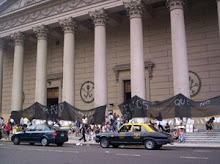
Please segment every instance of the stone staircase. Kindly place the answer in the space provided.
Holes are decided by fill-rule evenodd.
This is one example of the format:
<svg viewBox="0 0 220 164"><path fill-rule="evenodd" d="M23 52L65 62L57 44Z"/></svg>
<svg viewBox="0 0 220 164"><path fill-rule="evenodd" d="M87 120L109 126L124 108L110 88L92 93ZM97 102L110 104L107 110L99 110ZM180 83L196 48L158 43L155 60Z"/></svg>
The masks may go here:
<svg viewBox="0 0 220 164"><path fill-rule="evenodd" d="M215 132L214 134L210 133L208 134L205 132L195 132L191 133L185 133L185 138L186 136L185 142L190 143L213 143L211 144L216 143L220 143L220 132Z"/></svg>

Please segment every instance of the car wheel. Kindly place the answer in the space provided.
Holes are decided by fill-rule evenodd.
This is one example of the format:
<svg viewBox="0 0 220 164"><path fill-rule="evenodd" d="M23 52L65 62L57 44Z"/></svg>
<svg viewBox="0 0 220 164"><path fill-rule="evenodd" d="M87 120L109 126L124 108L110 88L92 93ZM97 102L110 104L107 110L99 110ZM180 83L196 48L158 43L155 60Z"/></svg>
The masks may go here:
<svg viewBox="0 0 220 164"><path fill-rule="evenodd" d="M18 137L15 137L13 141L14 145L19 145L20 143L20 141Z"/></svg>
<svg viewBox="0 0 220 164"><path fill-rule="evenodd" d="M57 146L61 146L65 143L61 142L60 143L56 143Z"/></svg>
<svg viewBox="0 0 220 164"><path fill-rule="evenodd" d="M109 140L106 138L102 138L100 141L100 146L103 148L108 148L109 146Z"/></svg>
<svg viewBox="0 0 220 164"><path fill-rule="evenodd" d="M145 148L149 150L152 150L156 148L156 143L152 140L146 140L144 143Z"/></svg>
<svg viewBox="0 0 220 164"><path fill-rule="evenodd" d="M41 143L42 146L48 146L49 144L47 138L42 138Z"/></svg>
<svg viewBox="0 0 220 164"><path fill-rule="evenodd" d="M119 146L119 144L112 144L113 148L118 148Z"/></svg>

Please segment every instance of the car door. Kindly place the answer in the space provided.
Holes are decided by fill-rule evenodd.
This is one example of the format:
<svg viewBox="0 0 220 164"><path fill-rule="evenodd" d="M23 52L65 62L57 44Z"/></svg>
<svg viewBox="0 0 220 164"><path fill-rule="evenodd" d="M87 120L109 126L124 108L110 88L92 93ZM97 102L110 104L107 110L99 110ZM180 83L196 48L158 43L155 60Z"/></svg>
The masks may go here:
<svg viewBox="0 0 220 164"><path fill-rule="evenodd" d="M132 134L132 136L130 140L133 142L131 143L138 144L142 143L142 137L146 131L144 127L141 125L133 125Z"/></svg>
<svg viewBox="0 0 220 164"><path fill-rule="evenodd" d="M132 130L131 132L132 128L132 125L124 125L120 128L119 133L119 135L118 142L124 144L128 144L132 142L131 138L133 135L132 134Z"/></svg>
<svg viewBox="0 0 220 164"><path fill-rule="evenodd" d="M43 125L37 125L36 128L34 136L33 135L34 142L40 142L43 135L44 135L45 131L45 126Z"/></svg>
<svg viewBox="0 0 220 164"><path fill-rule="evenodd" d="M24 132L24 136L22 140L22 141L31 142L33 139L33 134L35 131L35 126L31 126L27 128Z"/></svg>

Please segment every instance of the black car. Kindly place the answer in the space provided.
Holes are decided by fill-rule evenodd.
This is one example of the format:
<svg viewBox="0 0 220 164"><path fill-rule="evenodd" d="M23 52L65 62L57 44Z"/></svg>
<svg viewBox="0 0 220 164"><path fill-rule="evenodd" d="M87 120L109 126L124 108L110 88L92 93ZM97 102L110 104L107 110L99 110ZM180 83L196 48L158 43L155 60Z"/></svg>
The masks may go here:
<svg viewBox="0 0 220 164"><path fill-rule="evenodd" d="M103 133L97 134L96 137L96 142L100 142L100 146L104 148L108 148L111 145L116 148L120 145L144 145L146 149L150 150L155 149L159 149L164 145L170 143L170 145L173 141L173 139L171 135L167 133L158 132L156 128L149 124L129 123L121 126L117 132Z"/></svg>
<svg viewBox="0 0 220 164"><path fill-rule="evenodd" d="M56 144L57 146L61 146L66 142L68 141L68 132L65 130L60 130L53 128L53 129L46 125L33 125L24 130L23 130L12 135L11 140L14 144L15 145L17 145L21 143L19 142L24 142L32 144L37 143L41 143L41 145L46 146L52 143Z"/></svg>

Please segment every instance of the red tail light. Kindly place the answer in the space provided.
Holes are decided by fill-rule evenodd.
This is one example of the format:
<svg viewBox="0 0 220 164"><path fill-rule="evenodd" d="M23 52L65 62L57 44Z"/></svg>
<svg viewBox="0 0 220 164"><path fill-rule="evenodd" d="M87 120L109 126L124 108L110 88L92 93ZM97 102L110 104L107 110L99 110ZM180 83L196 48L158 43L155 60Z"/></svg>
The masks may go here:
<svg viewBox="0 0 220 164"><path fill-rule="evenodd" d="M52 135L53 137L57 136L57 132L53 132Z"/></svg>

